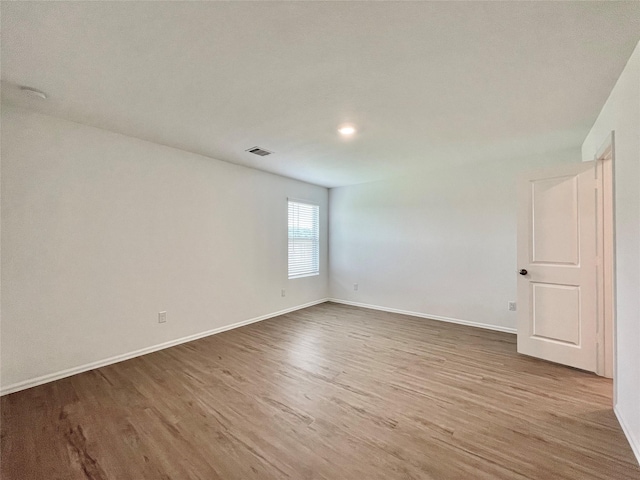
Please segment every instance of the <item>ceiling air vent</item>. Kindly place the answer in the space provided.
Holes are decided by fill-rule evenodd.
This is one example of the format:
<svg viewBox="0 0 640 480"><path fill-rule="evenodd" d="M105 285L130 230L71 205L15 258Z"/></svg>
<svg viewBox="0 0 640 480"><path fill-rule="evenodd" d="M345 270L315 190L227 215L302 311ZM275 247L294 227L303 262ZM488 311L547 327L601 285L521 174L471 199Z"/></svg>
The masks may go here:
<svg viewBox="0 0 640 480"><path fill-rule="evenodd" d="M245 151L261 156L266 156L274 153L259 147L253 147Z"/></svg>

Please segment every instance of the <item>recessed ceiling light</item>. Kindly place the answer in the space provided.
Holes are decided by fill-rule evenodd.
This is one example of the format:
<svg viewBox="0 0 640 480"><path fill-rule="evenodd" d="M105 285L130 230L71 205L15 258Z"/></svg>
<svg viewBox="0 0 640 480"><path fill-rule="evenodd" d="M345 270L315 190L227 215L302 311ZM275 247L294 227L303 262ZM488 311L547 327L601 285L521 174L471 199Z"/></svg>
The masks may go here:
<svg viewBox="0 0 640 480"><path fill-rule="evenodd" d="M42 99L47 99L47 94L40 90L30 87L24 86L20 86L20 90L24 93L32 97L36 97Z"/></svg>
<svg viewBox="0 0 640 480"><path fill-rule="evenodd" d="M353 135L356 131L355 127L351 125L344 125L338 129L338 131L341 135L348 136Z"/></svg>

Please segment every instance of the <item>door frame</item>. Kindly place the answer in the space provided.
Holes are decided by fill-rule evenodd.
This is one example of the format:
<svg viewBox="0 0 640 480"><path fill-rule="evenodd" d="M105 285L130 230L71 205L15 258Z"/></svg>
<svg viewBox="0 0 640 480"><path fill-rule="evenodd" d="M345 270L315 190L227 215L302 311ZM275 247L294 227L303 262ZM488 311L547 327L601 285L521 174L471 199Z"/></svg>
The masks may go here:
<svg viewBox="0 0 640 480"><path fill-rule="evenodd" d="M598 323L597 374L603 376L615 379L617 375L616 354L615 283L615 208L614 182L615 134L612 130L595 154L597 178L596 184L597 192L597 281L598 303ZM614 405L616 398L616 393L614 387Z"/></svg>

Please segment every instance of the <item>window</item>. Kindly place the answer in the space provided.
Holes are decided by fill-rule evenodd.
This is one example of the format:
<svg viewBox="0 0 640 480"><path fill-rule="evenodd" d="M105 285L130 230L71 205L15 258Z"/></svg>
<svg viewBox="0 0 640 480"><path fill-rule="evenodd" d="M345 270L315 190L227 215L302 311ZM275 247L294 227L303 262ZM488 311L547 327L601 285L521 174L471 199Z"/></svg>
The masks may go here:
<svg viewBox="0 0 640 480"><path fill-rule="evenodd" d="M288 200L288 279L320 274L319 273L319 206L292 200Z"/></svg>

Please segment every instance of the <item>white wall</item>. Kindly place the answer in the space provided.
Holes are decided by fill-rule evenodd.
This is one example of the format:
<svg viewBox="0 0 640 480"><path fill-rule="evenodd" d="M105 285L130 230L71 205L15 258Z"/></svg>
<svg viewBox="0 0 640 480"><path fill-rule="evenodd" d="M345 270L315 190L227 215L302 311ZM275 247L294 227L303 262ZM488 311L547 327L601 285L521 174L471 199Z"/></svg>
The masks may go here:
<svg viewBox="0 0 640 480"><path fill-rule="evenodd" d="M2 106L2 305L1 372L3 389L39 377L326 298L328 290L327 217L328 190L323 188L24 110ZM287 196L317 201L321 209L321 275L287 281ZM157 314L166 309L169 322L158 325ZM281 288L287 289L287 297L281 298Z"/></svg>
<svg viewBox="0 0 640 480"><path fill-rule="evenodd" d="M615 378L616 398L616 412L640 462L640 47L639 43L585 141L582 148L583 160L593 160L594 156L611 131L615 131L615 157L614 161L615 189L616 314L617 362L617 374Z"/></svg>
<svg viewBox="0 0 640 480"><path fill-rule="evenodd" d="M516 328L516 313L507 311L507 301L516 301L516 179L521 172L553 164L580 161L580 150L575 148L544 155L511 159L464 167L453 167L402 178L330 190L330 293L333 298L423 314L434 317L444 317L507 330ZM353 288L354 283L360 284L357 293Z"/></svg>

